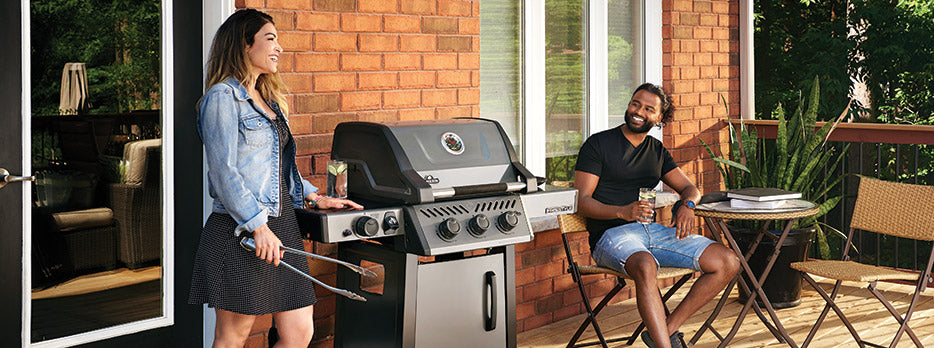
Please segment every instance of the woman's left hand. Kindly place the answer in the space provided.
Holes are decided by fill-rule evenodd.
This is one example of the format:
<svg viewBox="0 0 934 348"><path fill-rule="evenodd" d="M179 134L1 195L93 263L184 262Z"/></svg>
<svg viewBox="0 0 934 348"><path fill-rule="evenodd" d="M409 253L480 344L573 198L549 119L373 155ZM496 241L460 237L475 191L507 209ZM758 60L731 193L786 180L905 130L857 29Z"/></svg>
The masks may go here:
<svg viewBox="0 0 934 348"><path fill-rule="evenodd" d="M320 197L317 203L318 208L323 209L331 209L350 208L354 210L359 210L363 209L363 206L359 204L348 199L344 199L325 197Z"/></svg>
<svg viewBox="0 0 934 348"><path fill-rule="evenodd" d="M695 229L695 224L696 220L694 212L694 209L688 208L684 206L678 209L675 219L676 232L678 239L682 239L693 233Z"/></svg>
<svg viewBox="0 0 934 348"><path fill-rule="evenodd" d="M357 203L347 199L332 198L321 195L314 194L314 193L305 198L305 210L322 209L333 209L350 208L354 210L359 210L363 209L363 206ZM310 203L314 201L314 205ZM313 198L312 195L315 195Z"/></svg>

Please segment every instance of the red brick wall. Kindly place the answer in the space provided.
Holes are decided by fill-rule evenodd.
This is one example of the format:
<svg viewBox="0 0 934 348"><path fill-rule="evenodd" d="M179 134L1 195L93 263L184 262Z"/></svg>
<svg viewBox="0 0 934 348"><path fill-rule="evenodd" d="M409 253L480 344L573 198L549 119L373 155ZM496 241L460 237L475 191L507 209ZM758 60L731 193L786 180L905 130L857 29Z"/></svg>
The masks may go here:
<svg viewBox="0 0 934 348"><path fill-rule="evenodd" d="M663 72L664 86L672 95L677 109L674 122L665 128L664 143L679 166L704 193L722 189L722 182L717 167L697 138L703 139L716 152L727 151L728 137L723 120L727 117L727 109L721 101L721 97L725 100L732 117L738 117L740 108L739 51L739 0L698 1L684 0L664 0L663 5Z"/></svg>
<svg viewBox="0 0 934 348"><path fill-rule="evenodd" d="M325 163L328 158L333 130L339 122L359 120L379 121L437 119L479 115L479 1L461 0L237 0L237 7L259 8L274 17L284 51L280 58L280 73L291 92L288 96L292 112L290 118L298 146L299 169L315 186L324 187Z"/></svg>
<svg viewBox="0 0 934 348"><path fill-rule="evenodd" d="M479 1L423 0L236 0L237 7L259 8L274 16L285 52L280 57L280 71L290 90L291 122L298 147L298 167L314 185L322 187L334 127L340 122L358 120L377 121L439 119L462 116L479 116ZM696 138L701 137L711 145L727 142L722 120L727 113L718 101L722 94L735 117L739 113L738 0L711 1L663 0L663 86L672 93L677 110L674 123L665 128L664 142L680 166L704 193L721 188L718 171ZM537 233L534 242L516 245L517 321L519 332L582 313L583 306L568 274L559 231ZM331 347L333 334L335 295L321 290L315 310L316 331L312 347ZM586 277L586 290L594 303L613 287L613 278ZM571 235L576 260L583 265L591 263L585 234ZM268 316L256 323L248 347L261 347L267 342ZM333 265L311 262L312 275L328 283L336 282ZM323 255L336 256L336 245L306 243L306 249ZM614 298L618 301L631 297L627 288Z"/></svg>
<svg viewBox="0 0 934 348"><path fill-rule="evenodd" d="M290 122L297 145L297 162L300 172L317 187L325 188L325 174L334 128L340 122L361 120L379 121L439 119L479 115L479 0L236 0L236 6L260 9L274 17L284 51L280 56L279 70L291 93L287 96L291 109ZM330 346L334 323L335 295L321 289L315 311L315 335L312 346ZM335 268L330 264L311 262L312 275L330 284L335 284ZM265 330L271 324L265 320L257 323L250 345L266 343ZM305 249L324 255L336 256L336 245L308 244Z"/></svg>

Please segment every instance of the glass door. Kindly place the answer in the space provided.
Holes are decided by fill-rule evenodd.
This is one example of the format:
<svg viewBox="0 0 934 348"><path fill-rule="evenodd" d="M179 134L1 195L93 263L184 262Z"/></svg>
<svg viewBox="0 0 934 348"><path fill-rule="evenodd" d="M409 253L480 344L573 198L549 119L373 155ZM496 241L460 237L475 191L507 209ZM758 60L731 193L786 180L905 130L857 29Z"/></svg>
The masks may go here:
<svg viewBox="0 0 934 348"><path fill-rule="evenodd" d="M4 133L17 133L19 165L15 174L30 173L36 181L18 187L18 200L1 203L19 205L23 245L22 257L21 336L24 344L36 347L77 345L172 325L173 273L169 243L173 224L171 204L166 203L172 192L171 170L171 117L166 116L171 108L166 96L171 94L171 73L166 72L166 47L171 47L166 8L172 2L159 0L119 1L21 0L17 9L22 25L16 30L23 48L19 68L22 77L11 81L22 81L21 108L15 114L3 116L4 122L14 118L16 127L0 126Z"/></svg>

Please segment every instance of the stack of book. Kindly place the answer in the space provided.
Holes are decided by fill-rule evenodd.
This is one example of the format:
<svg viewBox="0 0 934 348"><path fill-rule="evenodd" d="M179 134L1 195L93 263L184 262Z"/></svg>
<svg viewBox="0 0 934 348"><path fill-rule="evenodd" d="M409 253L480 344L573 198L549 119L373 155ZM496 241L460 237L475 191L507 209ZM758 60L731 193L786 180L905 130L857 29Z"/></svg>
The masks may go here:
<svg viewBox="0 0 934 348"><path fill-rule="evenodd" d="M755 209L777 209L786 206L789 200L801 198L801 193L774 188L747 187L740 189L727 191L726 195L730 200L730 205L732 208Z"/></svg>

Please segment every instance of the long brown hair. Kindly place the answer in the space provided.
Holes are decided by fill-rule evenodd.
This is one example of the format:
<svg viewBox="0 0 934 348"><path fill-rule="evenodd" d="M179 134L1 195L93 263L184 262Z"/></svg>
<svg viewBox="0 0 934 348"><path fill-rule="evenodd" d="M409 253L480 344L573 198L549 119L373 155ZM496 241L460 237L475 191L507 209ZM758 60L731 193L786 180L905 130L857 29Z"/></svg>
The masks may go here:
<svg viewBox="0 0 934 348"><path fill-rule="evenodd" d="M247 53L247 49L254 43L254 35L267 23L275 24L271 16L254 9L244 9L236 12L227 18L217 31L212 43L207 64L206 89L231 77L235 78L245 86L250 84L248 80L252 78L251 67ZM272 73L260 74L255 82L256 88L264 99L270 99L276 102L283 114L288 114L288 106L284 96L286 88L280 77L279 71Z"/></svg>

